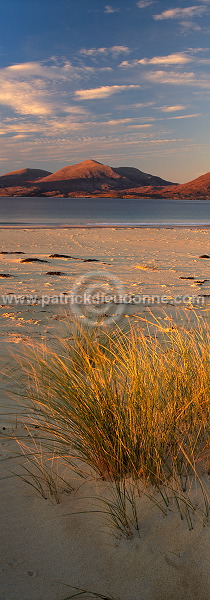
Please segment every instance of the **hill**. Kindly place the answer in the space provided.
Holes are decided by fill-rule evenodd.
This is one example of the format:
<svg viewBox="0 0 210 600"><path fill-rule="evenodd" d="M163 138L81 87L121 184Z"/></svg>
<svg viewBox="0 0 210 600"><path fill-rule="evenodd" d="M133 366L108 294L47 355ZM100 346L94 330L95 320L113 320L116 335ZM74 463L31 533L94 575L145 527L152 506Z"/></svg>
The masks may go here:
<svg viewBox="0 0 210 600"><path fill-rule="evenodd" d="M118 167L120 168L115 168L115 172L116 172L122 176L127 178L130 182L131 180L135 186L154 186L161 187L166 185L166 184L170 185L174 185L170 182L164 180L157 176L154 176L143 172L136 168L132 167Z"/></svg>
<svg viewBox="0 0 210 600"><path fill-rule="evenodd" d="M143 172L136 168L130 167L111 167L94 160L87 160L76 164L66 166L53 173L40 169L31 169L27 168L11 172L4 175L0 176L0 196L66 196L73 197L77 196L90 197L112 197L143 198L147 197L160 198L177 198L210 199L210 172L207 173L185 184L175 184L162 179L160 177Z"/></svg>
<svg viewBox="0 0 210 600"><path fill-rule="evenodd" d="M93 160L88 160L77 164L67 166L54 173L42 178L39 182L39 185L42 190L58 190L62 192L78 190L81 191L93 192L97 190L119 189L128 183L126 179L122 177L110 167Z"/></svg>
<svg viewBox="0 0 210 600"><path fill-rule="evenodd" d="M170 188L166 187L163 191L164 196L170 197L185 198L209 198L210 200L210 172L209 172L187 183L174 186L170 186Z"/></svg>
<svg viewBox="0 0 210 600"><path fill-rule="evenodd" d="M74 179L74 180L81 179L85 178L90 179L94 177L97 178L106 177L110 178L119 179L120 175L114 172L112 168L97 161L91 160L87 160L82 162L72 165L67 166L53 173L48 176L43 178L43 181L58 181Z"/></svg>
<svg viewBox="0 0 210 600"><path fill-rule="evenodd" d="M0 176L0 187L12 187L23 186L24 184L33 183L41 178L45 177L46 175L50 175L51 172L40 169L34 169L26 168L7 173L4 175Z"/></svg>
<svg viewBox="0 0 210 600"><path fill-rule="evenodd" d="M93 160L88 160L74 165L67 166L52 174L39 180L39 186L43 191L44 189L65 192L79 191L94 192L99 191L120 190L136 187L137 184L144 186L152 185L163 186L170 183L162 179L142 172L137 169L126 167L116 168L108 166Z"/></svg>
<svg viewBox="0 0 210 600"><path fill-rule="evenodd" d="M87 160L76 164L66 166L59 170L53 173L39 169L23 169L5 174L0 177L0 181L1 195L16 195L18 196L27 195L53 195L72 194L77 193L83 195L98 195L117 193L129 191L130 194L134 188L153 186L158 188L173 185L172 183L155 176L143 172L136 168L128 167L111 167L94 160Z"/></svg>

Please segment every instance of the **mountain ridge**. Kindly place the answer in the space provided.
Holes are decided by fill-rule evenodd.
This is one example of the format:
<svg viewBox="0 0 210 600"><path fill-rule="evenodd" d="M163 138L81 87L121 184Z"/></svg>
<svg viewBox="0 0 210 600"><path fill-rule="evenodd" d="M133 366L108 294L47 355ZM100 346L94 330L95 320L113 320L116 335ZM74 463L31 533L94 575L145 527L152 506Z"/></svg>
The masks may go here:
<svg viewBox="0 0 210 600"><path fill-rule="evenodd" d="M182 184L172 183L157 176L146 173L134 167L112 167L91 159L71 165L66 166L53 173L40 169L35 169L25 168L15 171L10 172L0 176L0 196L40 196L81 197L110 197L139 198L143 197L164 198L181 198L210 199L210 172L204 174L189 182Z"/></svg>
<svg viewBox="0 0 210 600"><path fill-rule="evenodd" d="M65 181L81 179L102 179L105 181L107 178L117 180L119 184L123 183L127 184L132 183L141 182L141 185L148 185L148 183L159 185L171 184L171 183L160 178L143 172L136 168L130 167L112 167L90 159L85 161L64 167L58 171L40 180L39 183L43 182L58 181L62 180Z"/></svg>
<svg viewBox="0 0 210 600"><path fill-rule="evenodd" d="M48 193L52 191L62 193L83 192L92 193L124 190L137 187L136 185L144 187L150 185L160 187L172 185L172 182L167 181L153 175L145 173L136 168L128 167L111 167L91 159L72 165L68 165L53 173L41 170L25 169L8 173L4 175L0 176L0 189L5 188L16 188L15 193L19 194L21 185L28 189L35 186L41 194Z"/></svg>

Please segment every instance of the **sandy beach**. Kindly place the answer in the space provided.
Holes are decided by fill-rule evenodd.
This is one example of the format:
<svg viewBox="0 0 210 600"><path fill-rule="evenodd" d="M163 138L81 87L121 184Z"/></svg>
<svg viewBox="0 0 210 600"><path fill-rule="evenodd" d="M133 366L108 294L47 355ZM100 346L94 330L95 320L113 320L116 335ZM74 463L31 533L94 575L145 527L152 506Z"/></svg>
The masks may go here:
<svg viewBox="0 0 210 600"><path fill-rule="evenodd" d="M8 345L17 343L29 336L36 340L50 337L56 327L56 322L66 315L72 315L68 304L64 305L48 302L47 299L60 294L69 294L74 283L82 276L99 270L107 272L121 281L127 294L167 297L170 301L168 309L166 304L151 305L159 315L165 310L171 310L173 315L179 307L179 303L173 309L175 296L204 297L203 303L195 300L194 307L187 301L185 305L189 314L193 309L209 318L210 286L210 260L198 257L209 254L210 242L210 229L125 229L61 229L23 230L1 229L1 251L9 254L0 254L1 295L0 308L1 323L0 334L2 353L7 352ZM3 297L14 295L21 296L34 296L35 300L28 304L9 300L5 303ZM141 302L138 306L125 306L124 314L137 313L141 314L146 312L146 308ZM73 259L59 258L50 258L51 254L57 254L75 257ZM46 262L24 263L22 261L29 258L35 258ZM46 297L46 303L42 307L41 296ZM62 275L46 275L50 272L58 272ZM24 254L11 254L17 251ZM11 277L1 277L8 274Z"/></svg>
<svg viewBox="0 0 210 600"><path fill-rule="evenodd" d="M97 514L68 515L94 506L87 497L97 496L105 484L96 479L94 483L87 480L82 486L79 478L71 478L72 493L63 492L58 505L44 499L16 476L1 480L0 504L2 521L0 573L3 600L64 600L74 592L67 585L85 589L121 600L207 600L209 596L210 570L209 557L209 526L196 519L191 532L173 509L165 516L145 497L141 497L140 508L141 512L140 535L130 540L116 539L111 536L102 518ZM173 301L176 296L188 296L189 300L180 308L185 308L188 319L193 322L196 314L210 322L210 259L199 257L210 254L210 229L163 229L86 229L52 230L1 229L0 278L0 356L2 373L14 364L16 351L27 341L53 340L59 333L60 322L72 314L68 304L42 303L41 298L70 293L73 284L83 275L100 270L108 273L120 280L128 294L169 297L168 304L155 304L150 307L157 316L162 314L176 316L180 306ZM2 378L0 442L1 476L5 476L9 463L4 461L14 454L14 443L8 439L12 426L7 413L14 403L5 391L12 385ZM130 314L148 317L147 305L127 305L121 319ZM15 294L22 296L34 295L34 302L21 304L7 299ZM203 296L203 301L197 304L189 301L192 297ZM55 253L74 257L70 258L50 258ZM20 262L29 258L36 258L43 262ZM210 478L206 475L206 486ZM13 458L10 467L13 472ZM178 319L184 319L183 313Z"/></svg>

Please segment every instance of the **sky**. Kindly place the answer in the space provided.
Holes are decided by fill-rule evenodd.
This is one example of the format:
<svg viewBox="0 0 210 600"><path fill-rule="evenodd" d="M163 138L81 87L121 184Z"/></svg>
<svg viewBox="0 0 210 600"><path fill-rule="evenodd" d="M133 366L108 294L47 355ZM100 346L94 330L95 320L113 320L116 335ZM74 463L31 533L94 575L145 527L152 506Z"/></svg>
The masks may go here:
<svg viewBox="0 0 210 600"><path fill-rule="evenodd" d="M110 0L110 4L102 0L6 0L1 0L0 75L0 174L27 167L45 169L53 172L64 166L91 159L113 166L132 166L174 182L182 183L193 179L210 170L210 0Z"/></svg>

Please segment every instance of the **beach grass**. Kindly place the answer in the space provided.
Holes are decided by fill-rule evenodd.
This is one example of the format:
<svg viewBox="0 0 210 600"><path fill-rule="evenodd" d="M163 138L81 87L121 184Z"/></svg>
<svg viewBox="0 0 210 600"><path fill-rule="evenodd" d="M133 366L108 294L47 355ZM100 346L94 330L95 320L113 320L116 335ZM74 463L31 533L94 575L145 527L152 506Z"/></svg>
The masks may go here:
<svg viewBox="0 0 210 600"><path fill-rule="evenodd" d="M68 323L54 350L48 345L29 347L20 361L23 382L22 391L22 422L25 434L19 435L19 445L24 444L23 452L26 457L26 445L32 443L36 458L31 450L27 454L27 469L35 465L38 469L37 476L46 479L48 492L58 498L57 488L52 482L52 472L44 467L46 457L53 457L84 477L91 473L103 480L113 491L103 510L111 517L114 528L128 537L139 531L138 500L143 492L166 514L172 500L182 519L186 518L189 528L193 528L193 519L196 508L190 494L193 479L201 489L202 503L197 513L204 519L208 517L208 497L202 477L202 469L207 472L207 456L209 449L210 385L210 328L202 319L197 318L196 327L182 327L171 321L167 323L165 319L139 319L128 321L126 330L119 326L107 331L82 327L77 320ZM37 464L37 443L41 449ZM36 431L35 449L33 445L35 427Z"/></svg>
<svg viewBox="0 0 210 600"><path fill-rule="evenodd" d="M94 598L97 600L118 600L120 599L109 595L107 595L101 594L97 592L90 591L77 587L72 586L67 584L61 584L64 586L68 588L72 589L72 591L71 595L67 595L69 596L62 599L63 600L72 600L70 599L81 597L87 599L85 600L90 600Z"/></svg>

